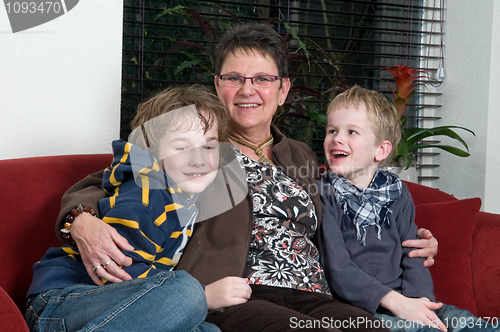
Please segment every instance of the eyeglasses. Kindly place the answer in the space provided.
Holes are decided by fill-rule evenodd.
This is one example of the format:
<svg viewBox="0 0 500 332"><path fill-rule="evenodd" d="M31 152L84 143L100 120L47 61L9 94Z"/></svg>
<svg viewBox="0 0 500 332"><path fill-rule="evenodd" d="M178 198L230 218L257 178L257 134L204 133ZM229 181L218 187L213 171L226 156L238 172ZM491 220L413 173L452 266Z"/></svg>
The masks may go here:
<svg viewBox="0 0 500 332"><path fill-rule="evenodd" d="M234 75L218 75L219 79L226 85L230 86L239 87L243 85L247 79L251 80L252 84L256 87L261 88L266 88L271 87L272 83L279 79L281 81L282 77L271 75L260 75L252 77L245 77L238 75Z"/></svg>

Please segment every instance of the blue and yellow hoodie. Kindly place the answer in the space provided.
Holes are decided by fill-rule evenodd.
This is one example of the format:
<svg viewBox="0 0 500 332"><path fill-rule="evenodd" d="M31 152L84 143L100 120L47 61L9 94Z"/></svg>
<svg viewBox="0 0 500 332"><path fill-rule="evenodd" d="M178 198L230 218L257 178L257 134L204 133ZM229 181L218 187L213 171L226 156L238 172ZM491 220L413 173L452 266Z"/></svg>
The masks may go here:
<svg viewBox="0 0 500 332"><path fill-rule="evenodd" d="M172 270L177 263L188 240L191 236L198 210L195 204L198 195L191 197L176 187L169 185L167 177L151 153L123 140L117 140L112 143L114 158L111 166L105 170L103 178L103 187L111 196L100 201L99 206L101 219L115 228L134 247L135 251L123 251L123 253L133 259L133 264L123 269L135 279L153 275L159 272ZM34 273L32 283L27 295L28 297L51 289L63 288L79 284L95 285L86 271L76 247L63 246L58 248L50 248L39 262L35 263L33 269Z"/></svg>

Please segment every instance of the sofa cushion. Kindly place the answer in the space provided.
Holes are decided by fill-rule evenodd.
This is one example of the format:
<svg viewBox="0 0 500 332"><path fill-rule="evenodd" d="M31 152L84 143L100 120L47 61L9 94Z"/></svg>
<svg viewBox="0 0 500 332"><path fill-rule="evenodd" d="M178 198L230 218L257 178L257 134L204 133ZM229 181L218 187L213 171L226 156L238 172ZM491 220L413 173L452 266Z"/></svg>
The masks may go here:
<svg viewBox="0 0 500 332"><path fill-rule="evenodd" d="M2 287L0 287L0 331L19 332L29 332L25 322L21 313L16 305Z"/></svg>
<svg viewBox="0 0 500 332"><path fill-rule="evenodd" d="M472 259L473 287L475 294L476 301L481 317L495 317L500 319L500 285L500 256L499 252L500 224L499 215L491 213L479 212L476 223L473 242ZM498 324L499 320L491 320L492 324L496 323Z"/></svg>
<svg viewBox="0 0 500 332"><path fill-rule="evenodd" d="M476 315L478 314L472 286L472 274L471 261L472 241L476 220L482 201L478 198L460 200L453 200L444 202L416 204L416 217L415 221L418 227L428 228L439 241L439 251L435 259L435 264L429 268L433 278L436 300L444 303L453 305L461 309L466 309Z"/></svg>
<svg viewBox="0 0 500 332"><path fill-rule="evenodd" d="M69 187L89 174L102 169L111 164L112 156L108 154L102 155L76 155L40 157L2 160L0 164L0 173L4 175L0 177L0 209L1 213L0 232L2 236L0 246L0 261L4 268L0 269L0 286L8 293L19 308L24 312L26 291L31 283L33 264L42 257L49 246L60 246L55 233L55 222L59 212L62 195Z"/></svg>
<svg viewBox="0 0 500 332"><path fill-rule="evenodd" d="M449 194L439 190L407 181L403 181L407 186L412 196L415 205L426 203L431 203L449 201L456 201L458 199Z"/></svg>

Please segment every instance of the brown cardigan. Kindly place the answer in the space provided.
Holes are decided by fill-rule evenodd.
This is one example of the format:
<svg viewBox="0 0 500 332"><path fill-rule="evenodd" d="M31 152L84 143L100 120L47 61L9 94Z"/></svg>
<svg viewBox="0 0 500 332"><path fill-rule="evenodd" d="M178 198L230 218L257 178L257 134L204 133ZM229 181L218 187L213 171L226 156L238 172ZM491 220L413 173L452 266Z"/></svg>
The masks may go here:
<svg viewBox="0 0 500 332"><path fill-rule="evenodd" d="M199 223L185 249L181 259L176 267L176 270L186 270L203 284L208 284L227 276L243 276L247 259L253 221L252 197L248 193L245 198L231 209L223 213ZM272 133L275 139L275 144L273 150L273 159L277 166L309 193L316 209L318 220L321 220L321 203L315 181L318 177L318 165L316 156L306 144L286 138L276 127L272 126ZM91 206L97 209L99 200L108 196L101 188L102 171L90 175L70 188L63 197L61 205L61 211L56 224L56 232L59 239L64 217L68 212L79 204ZM314 237L315 244L319 249L319 223L318 230Z"/></svg>

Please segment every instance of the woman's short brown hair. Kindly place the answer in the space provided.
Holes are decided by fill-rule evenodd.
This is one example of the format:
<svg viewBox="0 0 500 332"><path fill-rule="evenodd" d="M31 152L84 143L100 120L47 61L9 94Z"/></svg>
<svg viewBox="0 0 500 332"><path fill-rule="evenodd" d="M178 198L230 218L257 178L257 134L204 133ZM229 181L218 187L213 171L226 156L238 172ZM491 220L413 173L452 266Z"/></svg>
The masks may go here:
<svg viewBox="0 0 500 332"><path fill-rule="evenodd" d="M226 30L216 48L215 61L214 65L215 69L215 75L220 75L224 61L229 53L234 53L240 49L246 52L258 51L264 56L271 56L277 65L279 76L283 78L288 77L289 53L287 46L283 39L270 25L255 23L245 23L234 26L232 29Z"/></svg>

